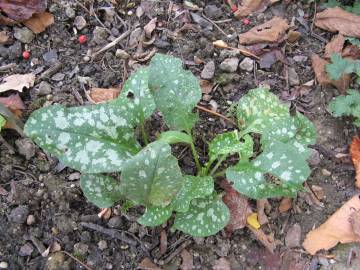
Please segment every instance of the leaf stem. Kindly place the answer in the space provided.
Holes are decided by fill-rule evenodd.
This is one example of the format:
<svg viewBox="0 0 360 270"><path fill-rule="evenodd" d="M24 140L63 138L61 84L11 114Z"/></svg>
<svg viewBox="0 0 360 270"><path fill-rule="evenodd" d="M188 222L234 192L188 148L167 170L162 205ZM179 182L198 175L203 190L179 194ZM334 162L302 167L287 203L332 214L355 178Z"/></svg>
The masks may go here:
<svg viewBox="0 0 360 270"><path fill-rule="evenodd" d="M144 121L141 121L140 125L142 136L145 144L146 146L149 142L147 134L145 130L145 128Z"/></svg>
<svg viewBox="0 0 360 270"><path fill-rule="evenodd" d="M192 140L192 141L190 145L193 157L194 157L195 163L197 168L197 172L199 175L200 171L201 173L202 167L200 164L199 157L194 144L194 138L191 131L191 128L189 128L185 131L191 136Z"/></svg>
<svg viewBox="0 0 360 270"><path fill-rule="evenodd" d="M226 169L225 169L223 170L222 170L218 172L213 175L214 178L224 176L224 175L226 171Z"/></svg>
<svg viewBox="0 0 360 270"><path fill-rule="evenodd" d="M209 175L210 175L212 176L216 171L223 161L224 161L226 157L224 154L220 159L219 158L217 162L211 171Z"/></svg>

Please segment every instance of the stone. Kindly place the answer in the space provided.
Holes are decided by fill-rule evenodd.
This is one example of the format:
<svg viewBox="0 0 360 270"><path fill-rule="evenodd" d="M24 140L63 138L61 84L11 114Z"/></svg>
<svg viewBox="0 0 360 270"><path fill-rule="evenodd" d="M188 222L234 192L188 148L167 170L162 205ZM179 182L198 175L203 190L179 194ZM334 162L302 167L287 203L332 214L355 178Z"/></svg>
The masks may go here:
<svg viewBox="0 0 360 270"><path fill-rule="evenodd" d="M101 240L98 242L98 246L100 250L105 250L108 246L107 247L107 242L105 240Z"/></svg>
<svg viewBox="0 0 360 270"><path fill-rule="evenodd" d="M26 138L22 138L15 141L15 143L17 147L19 153L24 156L28 160L34 156L35 155L35 151L36 149L34 144L30 139Z"/></svg>
<svg viewBox="0 0 360 270"><path fill-rule="evenodd" d="M74 20L74 25L78 30L82 30L86 25L87 23L83 16L76 16Z"/></svg>
<svg viewBox="0 0 360 270"><path fill-rule="evenodd" d="M254 60L250 59L252 58L246 57L240 62L239 67L240 69L249 72L253 71L254 64Z"/></svg>
<svg viewBox="0 0 360 270"><path fill-rule="evenodd" d="M37 94L40 96L45 96L51 94L52 90L52 89L49 83L48 83L44 81L43 81L39 84Z"/></svg>
<svg viewBox="0 0 360 270"><path fill-rule="evenodd" d="M320 164L321 160L320 155L318 151L314 149L310 149L311 153L310 156L307 161L308 161L309 165L314 166L316 166Z"/></svg>
<svg viewBox="0 0 360 270"><path fill-rule="evenodd" d="M327 176L331 176L331 172L330 171L326 169L322 169L322 175Z"/></svg>
<svg viewBox="0 0 360 270"><path fill-rule="evenodd" d="M12 60L19 58L22 54L22 49L21 42L17 41L14 44L9 47L8 46L8 51L7 51L9 59Z"/></svg>
<svg viewBox="0 0 360 270"><path fill-rule="evenodd" d="M222 10L215 5L206 5L204 9L204 12L207 17L211 19L216 19L220 18L223 14Z"/></svg>
<svg viewBox="0 0 360 270"><path fill-rule="evenodd" d="M79 172L75 172L71 174L70 174L68 178L69 181L73 181L81 179L80 178L80 173Z"/></svg>
<svg viewBox="0 0 360 270"><path fill-rule="evenodd" d="M51 50L47 52L42 56L45 62L49 63L53 63L57 61L58 57L57 51L55 50Z"/></svg>
<svg viewBox="0 0 360 270"><path fill-rule="evenodd" d="M14 28L14 37L18 40L23 43L31 43L35 36L33 32L26 27L21 28L15 27Z"/></svg>
<svg viewBox="0 0 360 270"><path fill-rule="evenodd" d="M73 19L71 18L75 18L76 14L74 9L69 6L67 8L66 6L65 13L67 17Z"/></svg>
<svg viewBox="0 0 360 270"><path fill-rule="evenodd" d="M74 245L74 253L77 254L81 255L83 256L87 254L88 250L88 245L80 242L79 242Z"/></svg>
<svg viewBox="0 0 360 270"><path fill-rule="evenodd" d="M117 49L115 53L115 56L120 59L124 59L125 60L129 58L130 56L126 51L121 49Z"/></svg>
<svg viewBox="0 0 360 270"><path fill-rule="evenodd" d="M20 247L19 254L19 256L23 256L22 257L26 256L30 256L34 250L34 247L29 243L27 243Z"/></svg>
<svg viewBox="0 0 360 270"><path fill-rule="evenodd" d="M7 262L3 261L1 262L0 263L0 269L7 269L9 265L8 264Z"/></svg>
<svg viewBox="0 0 360 270"><path fill-rule="evenodd" d="M300 225L296 223L292 226L290 228L287 233L285 237L285 243L288 248L293 248L298 247L300 246L301 234L301 229Z"/></svg>
<svg viewBox="0 0 360 270"><path fill-rule="evenodd" d="M110 30L113 36L118 37L120 34L119 30L117 28L113 27L114 28L110 28L112 29Z"/></svg>
<svg viewBox="0 0 360 270"><path fill-rule="evenodd" d="M96 26L93 32L93 37L91 42L97 44L102 44L107 40L108 34L105 28L100 27Z"/></svg>
<svg viewBox="0 0 360 270"><path fill-rule="evenodd" d="M215 65L214 61L211 61L207 63L204 67L201 73L201 78L203 79L210 80L214 77L215 71Z"/></svg>
<svg viewBox="0 0 360 270"><path fill-rule="evenodd" d="M63 270L67 270L74 269L74 268L72 265L71 259L67 260L65 260L65 255L61 252L56 252L54 253L50 253L45 266L45 269L50 270L59 270L59 269Z"/></svg>
<svg viewBox="0 0 360 270"><path fill-rule="evenodd" d="M229 73L234 72L236 71L238 66L239 60L238 58L234 57L230 58L228 58L223 61L220 65L220 69L224 71Z"/></svg>
<svg viewBox="0 0 360 270"><path fill-rule="evenodd" d="M293 57L293 60L296 62L303 62L307 60L309 58L306 56L301 55L297 55Z"/></svg>
<svg viewBox="0 0 360 270"><path fill-rule="evenodd" d="M10 212L9 219L10 221L18 224L22 224L25 223L26 220L29 213L29 211L28 206L24 205L21 205L15 208Z"/></svg>
<svg viewBox="0 0 360 270"><path fill-rule="evenodd" d="M289 85L292 86L296 86L300 84L300 80L298 75L295 69L296 68L289 68L288 71Z"/></svg>
<svg viewBox="0 0 360 270"><path fill-rule="evenodd" d="M143 30L141 28L137 28L135 29L130 33L129 42L128 44L129 48L133 48L133 47L137 46L141 36Z"/></svg>
<svg viewBox="0 0 360 270"><path fill-rule="evenodd" d="M64 79L65 75L66 74L61 73L57 73L51 77L52 80L57 81L62 81Z"/></svg>
<svg viewBox="0 0 360 270"><path fill-rule="evenodd" d="M35 223L35 219L34 215L29 215L26 220L26 224L30 226L34 224Z"/></svg>

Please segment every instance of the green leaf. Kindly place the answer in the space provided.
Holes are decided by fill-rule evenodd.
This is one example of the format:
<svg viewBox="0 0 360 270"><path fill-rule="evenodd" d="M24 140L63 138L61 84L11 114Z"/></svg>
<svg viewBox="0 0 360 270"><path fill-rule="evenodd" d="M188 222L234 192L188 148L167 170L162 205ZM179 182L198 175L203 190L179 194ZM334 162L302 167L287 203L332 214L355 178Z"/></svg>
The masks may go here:
<svg viewBox="0 0 360 270"><path fill-rule="evenodd" d="M349 41L351 44L357 46L359 49L360 47L360 40L356 38L350 37L346 37L345 40Z"/></svg>
<svg viewBox="0 0 360 270"><path fill-rule="evenodd" d="M138 223L139 223L144 226L158 226L162 224L170 218L173 210L171 206L163 207L155 207L151 206L147 208L146 209L146 210L143 216L142 216L138 219Z"/></svg>
<svg viewBox="0 0 360 270"><path fill-rule="evenodd" d="M193 108L195 107L201 98L201 89L198 80L191 72L183 69L181 60L167 55L157 54L151 59L149 70L149 85L157 107L163 113L166 124L172 129L189 131L198 119L197 113L192 113Z"/></svg>
<svg viewBox="0 0 360 270"><path fill-rule="evenodd" d="M326 71L329 76L331 80L336 80L340 79L342 75L347 74L351 74L349 73L355 72L355 67L354 62L352 62L342 57L340 54L334 53L331 57L331 61L332 63L326 65Z"/></svg>
<svg viewBox="0 0 360 270"><path fill-rule="evenodd" d="M171 148L167 143L160 141L156 141L150 144L149 144L135 156L127 162L123 169L121 185L123 191L127 198L138 204L148 206L152 205L162 207L168 206L181 188L183 184L183 178L176 158L171 155Z"/></svg>
<svg viewBox="0 0 360 270"><path fill-rule="evenodd" d="M267 89L265 88L258 88L250 90L244 97L243 96L240 100L237 107L237 117L241 128L244 129L241 133L242 134L250 133L251 132L263 134L267 132L272 129L269 119L285 117L289 117L289 110L287 106L281 103L278 98Z"/></svg>
<svg viewBox="0 0 360 270"><path fill-rule="evenodd" d="M256 159L251 162L240 162L235 166L229 168L226 172L227 178L234 183L234 188L239 192L251 198L255 199L279 196L294 196L303 182L307 179L310 174L310 169L305 159L301 156L299 156L297 149L291 145L277 141L273 141L264 149L263 153L259 155ZM269 183L264 176L265 173L275 176L275 183Z"/></svg>
<svg viewBox="0 0 360 270"><path fill-rule="evenodd" d="M208 197L201 199L196 199L192 201L189 211L184 213L178 212L176 216L174 224L174 228L196 237L204 237L216 234L218 232L226 226L229 221L230 217L229 210L222 200L218 195L212 195Z"/></svg>
<svg viewBox="0 0 360 270"><path fill-rule="evenodd" d="M201 177L197 176L192 176L188 175L184 177L184 183L181 189L172 203L175 211L180 212L187 212L189 208L190 204L193 199L202 198L211 195L214 189L214 181L212 177L208 176Z"/></svg>
<svg viewBox="0 0 360 270"><path fill-rule="evenodd" d="M80 185L83 192L86 198L91 202L97 206L101 208L105 208L113 206L115 203L124 197L121 191L120 182L116 180L111 177L100 174L82 174L80 180Z"/></svg>
<svg viewBox="0 0 360 270"><path fill-rule="evenodd" d="M238 153L240 152L243 146L243 145L239 140L238 132L239 131L236 130L232 131L217 135L210 143L209 146L209 150L210 162L214 161L215 160L220 156L226 156L231 154Z"/></svg>
<svg viewBox="0 0 360 270"><path fill-rule="evenodd" d="M6 119L2 116L0 114L0 132L3 126L5 126L6 122Z"/></svg>
<svg viewBox="0 0 360 270"><path fill-rule="evenodd" d="M117 100L106 103L90 106L67 108L60 105L55 105L39 109L32 113L25 126L24 132L45 150L59 158L61 162L70 167L80 171L89 173L112 172L120 171L125 161L130 158L139 151L140 145L136 142L133 129L139 120L135 115L133 106L125 100Z"/></svg>
<svg viewBox="0 0 360 270"><path fill-rule="evenodd" d="M192 137L189 135L183 132L175 131L168 131L161 133L161 134L158 140L164 141L165 142L169 144L184 143L191 144L192 142Z"/></svg>
<svg viewBox="0 0 360 270"><path fill-rule="evenodd" d="M240 151L240 159L243 160L247 160L253 156L254 143L252 137L249 135L247 134L242 137L242 139L245 141L242 143L242 147Z"/></svg>
<svg viewBox="0 0 360 270"><path fill-rule="evenodd" d="M140 68L133 74L129 78L125 83L118 98L119 99L127 100L130 106L134 106L136 115L141 121L143 121L152 115L156 108L156 106L153 97L150 92L149 85L148 87L149 81L149 75L148 68Z"/></svg>
<svg viewBox="0 0 360 270"><path fill-rule="evenodd" d="M332 115L336 117L345 116L351 116L355 117L355 122L353 123L358 126L360 115L360 95L359 91L353 89L349 89L347 93L349 93L347 95L343 96L339 96L334 99L329 105L329 110L332 114Z"/></svg>

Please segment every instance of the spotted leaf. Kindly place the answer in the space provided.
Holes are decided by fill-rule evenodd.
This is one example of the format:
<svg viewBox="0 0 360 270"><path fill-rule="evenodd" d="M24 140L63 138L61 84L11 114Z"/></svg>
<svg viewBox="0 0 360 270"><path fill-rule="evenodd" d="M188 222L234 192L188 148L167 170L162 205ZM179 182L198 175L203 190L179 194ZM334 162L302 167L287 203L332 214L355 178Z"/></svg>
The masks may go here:
<svg viewBox="0 0 360 270"><path fill-rule="evenodd" d="M201 89L197 78L189 71L183 69L181 60L168 55L156 54L151 61L149 69L149 87L154 97L157 108L163 113L166 124L172 129L189 131L198 119L198 115L192 112L193 108L195 107L201 98Z"/></svg>
<svg viewBox="0 0 360 270"><path fill-rule="evenodd" d="M0 115L0 132L3 126L5 126L6 122L5 118L4 117Z"/></svg>
<svg viewBox="0 0 360 270"><path fill-rule="evenodd" d="M140 150L140 145L136 142L133 130L134 127L139 121L134 112L134 105L124 100L115 100L110 102L91 106L87 106L67 108L60 105L55 105L39 109L32 113L25 126L24 132L45 150L56 156L67 166L88 173L113 172L120 171L125 161L130 158Z"/></svg>
<svg viewBox="0 0 360 270"><path fill-rule="evenodd" d="M146 209L146 210L143 216L142 216L138 219L138 223L139 223L144 226L158 226L162 224L169 219L173 211L172 206L162 207L155 207L151 206Z"/></svg>
<svg viewBox="0 0 360 270"><path fill-rule="evenodd" d="M101 208L105 208L113 206L115 203L124 197L121 191L120 182L115 179L111 177L100 174L82 174L80 180L80 185L83 192L86 198L97 206Z"/></svg>
<svg viewBox="0 0 360 270"><path fill-rule="evenodd" d="M193 199L202 198L211 195L214 189L214 181L212 177L208 176L203 177L186 175L184 178L184 183L181 189L172 203L175 211L180 212L184 212L188 211L190 204Z"/></svg>
<svg viewBox="0 0 360 270"><path fill-rule="evenodd" d="M120 95L118 99L123 99L127 101L134 106L136 115L142 122L149 117L155 110L156 106L153 97L150 92L148 84L149 79L148 68L140 68L133 74L129 78L125 83L121 91Z"/></svg>
<svg viewBox="0 0 360 270"><path fill-rule="evenodd" d="M192 137L189 135L183 132L175 131L167 131L160 134L159 140L163 141L169 144L184 143L191 144L192 142Z"/></svg>
<svg viewBox="0 0 360 270"><path fill-rule="evenodd" d="M190 208L186 213L177 212L174 224L174 228L196 237L204 237L209 236L215 234L226 226L230 218L230 214L229 210L222 200L218 195L214 194L205 198L192 200Z"/></svg>
<svg viewBox="0 0 360 270"><path fill-rule="evenodd" d="M238 104L237 109L237 117L241 128L245 130L242 131L243 134L251 132L258 133L262 134L267 132L271 127L271 123L269 123L269 119L276 118L289 117L289 110L287 106L281 103L278 98L267 89L265 88L258 88L249 91L245 96L241 98Z"/></svg>
<svg viewBox="0 0 360 270"><path fill-rule="evenodd" d="M183 178L179 167L176 158L171 155L171 149L169 145L162 141L156 141L148 145L135 156L127 162L123 169L121 186L127 198L138 204L149 206L155 206L164 207L170 204L171 201L182 187L183 183Z"/></svg>

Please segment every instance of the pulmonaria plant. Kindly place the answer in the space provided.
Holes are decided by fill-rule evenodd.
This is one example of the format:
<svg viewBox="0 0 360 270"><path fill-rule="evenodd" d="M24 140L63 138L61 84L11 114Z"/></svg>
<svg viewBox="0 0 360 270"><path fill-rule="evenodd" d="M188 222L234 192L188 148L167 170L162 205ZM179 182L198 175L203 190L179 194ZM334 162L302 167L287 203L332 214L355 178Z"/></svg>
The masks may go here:
<svg viewBox="0 0 360 270"><path fill-rule="evenodd" d="M25 129L26 134L45 150L58 157L61 162L70 167L82 172L80 183L84 194L89 201L102 208L109 207L120 200L128 199L135 205L145 206L145 213L137 220L141 225L152 226L160 225L175 215L173 228L195 236L203 237L215 234L227 225L230 217L229 210L223 202L220 194L214 188L214 182L216 178L225 174L239 192L251 198L264 198L278 196L295 196L310 173L306 160L309 155L308 145L315 142L315 130L310 121L298 112L294 117L289 114L289 108L281 103L269 90L262 88L252 90L242 98L237 106L237 114L239 129L217 135L209 144L209 155L207 164L201 164L194 143L192 130L198 118L198 114L192 111L201 98L201 91L197 78L189 71L184 70L179 59L169 56L158 54L153 57L149 66L138 70L126 82L119 97L109 102L95 105L69 108L59 105L50 106L33 112L26 124ZM171 144L189 144L198 170L196 175L184 175L171 151ZM144 123L156 110L160 111L170 130L162 133L155 141L149 142ZM239 162L225 171L220 169L222 164L229 156L236 154L239 158ZM254 143L251 134L261 134L261 153L254 152ZM104 173L121 172L120 181ZM134 131L138 127L142 136L141 145L137 140Z"/></svg>

